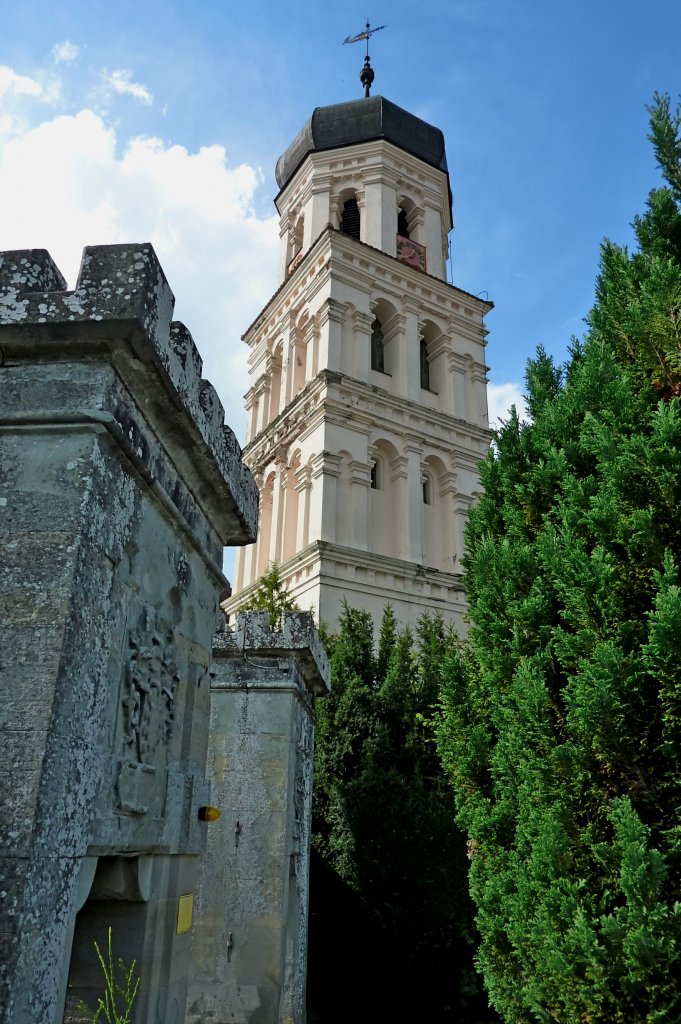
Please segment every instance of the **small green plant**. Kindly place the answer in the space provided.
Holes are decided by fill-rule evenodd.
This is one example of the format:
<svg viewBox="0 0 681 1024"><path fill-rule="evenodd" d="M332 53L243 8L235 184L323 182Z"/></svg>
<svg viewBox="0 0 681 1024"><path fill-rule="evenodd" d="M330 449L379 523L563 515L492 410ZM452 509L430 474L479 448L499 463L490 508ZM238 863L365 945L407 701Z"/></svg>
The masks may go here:
<svg viewBox="0 0 681 1024"><path fill-rule="evenodd" d="M271 629L280 630L283 624L283 616L285 611L298 611L299 607L292 597L287 593L277 562L271 562L267 572L259 579L257 588L249 601L242 606L241 611L268 611L270 618Z"/></svg>
<svg viewBox="0 0 681 1024"><path fill-rule="evenodd" d="M140 982L140 976L135 977L135 959L128 968L122 959L114 960L112 946L112 930L109 926L107 959L105 960L96 941L94 945L105 980L104 996L99 998L97 1007L94 1012L81 1001L78 1011L85 1015L86 1024L130 1024L132 1010Z"/></svg>

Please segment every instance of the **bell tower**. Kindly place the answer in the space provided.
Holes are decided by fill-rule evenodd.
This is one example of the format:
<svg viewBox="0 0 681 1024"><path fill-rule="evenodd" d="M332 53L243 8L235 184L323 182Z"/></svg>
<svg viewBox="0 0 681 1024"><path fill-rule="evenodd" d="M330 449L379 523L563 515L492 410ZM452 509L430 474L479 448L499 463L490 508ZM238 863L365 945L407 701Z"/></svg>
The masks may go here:
<svg viewBox="0 0 681 1024"><path fill-rule="evenodd" d="M379 618L388 602L401 622L412 623L426 610L439 610L462 629L465 599L460 576L464 521L479 488L478 466L489 445L486 382L484 317L493 305L447 283L448 235L452 228L451 191L442 132L382 97L366 95L361 99L316 109L276 164L277 208L280 215L281 253L278 289L243 337L249 347L248 434L244 457L260 487L260 517L257 543L238 552L230 612L243 604L271 562L277 561L288 590L303 610L313 609L320 620L334 627L344 599Z"/></svg>

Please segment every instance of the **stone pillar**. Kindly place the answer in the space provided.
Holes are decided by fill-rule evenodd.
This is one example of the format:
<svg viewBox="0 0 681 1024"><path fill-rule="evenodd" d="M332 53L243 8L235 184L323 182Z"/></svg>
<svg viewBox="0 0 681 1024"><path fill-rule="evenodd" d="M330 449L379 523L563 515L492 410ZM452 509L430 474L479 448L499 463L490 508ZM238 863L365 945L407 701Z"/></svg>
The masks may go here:
<svg viewBox="0 0 681 1024"><path fill-rule="evenodd" d="M310 540L335 541L337 480L340 472L341 457L325 450L314 457L312 464L312 477L313 481L310 523L312 533Z"/></svg>
<svg viewBox="0 0 681 1024"><path fill-rule="evenodd" d="M287 364L285 405L288 406L292 400L302 388L306 379L304 333L298 322L299 318L299 310L290 313L287 333L288 337L288 355Z"/></svg>
<svg viewBox="0 0 681 1024"><path fill-rule="evenodd" d="M319 342L320 330L318 317L312 315L306 322L304 328L305 354L306 365L305 370L305 378L306 382L312 380L316 375L318 371L319 359Z"/></svg>
<svg viewBox="0 0 681 1024"><path fill-rule="evenodd" d="M204 848L206 827L197 816L208 795L204 772L208 737L209 671L219 595L228 585L221 571L223 546L252 542L256 529L257 491L213 387L201 377L201 360L187 329L171 322L174 299L150 244L87 247L75 291L71 293L45 250L0 253L0 380L2 467L0 478L0 729L0 1020L5 1024L61 1023L65 997L95 1002L104 989L92 942L106 949L108 925L112 927L114 956L137 961L141 981L134 1012L137 1024L181 1019L186 993L191 915L197 861Z"/></svg>
<svg viewBox="0 0 681 1024"><path fill-rule="evenodd" d="M250 388L245 397L245 407L248 422L246 444L255 436L257 423L258 401L257 381L255 386Z"/></svg>
<svg viewBox="0 0 681 1024"><path fill-rule="evenodd" d="M365 171L363 175L364 189L365 221L362 240L392 256L396 255L397 211L397 196L396 179L383 167Z"/></svg>
<svg viewBox="0 0 681 1024"><path fill-rule="evenodd" d="M277 471L274 481L270 540L269 557L269 562L281 562L282 544L286 498L287 474L287 452L283 449L278 452L275 460Z"/></svg>
<svg viewBox="0 0 681 1024"><path fill-rule="evenodd" d="M425 212L422 207L418 207L410 211L409 218L410 237L418 243L426 247L426 266L428 270L428 250L425 225Z"/></svg>
<svg viewBox="0 0 681 1024"><path fill-rule="evenodd" d="M404 332L405 332L403 362L400 368L400 390L411 400L420 404L421 400L420 375L420 353L419 342L420 338L418 326L420 311L417 307L405 303L404 310L405 319Z"/></svg>
<svg viewBox="0 0 681 1024"><path fill-rule="evenodd" d="M311 194L306 207L304 245L306 250L312 245L328 225L331 219L331 188L332 176L328 174L321 174L317 173L311 187Z"/></svg>
<svg viewBox="0 0 681 1024"><path fill-rule="evenodd" d="M452 375L450 371L449 357L450 353L450 339L446 334L442 334L429 342L428 350L430 365L431 388L438 393L440 397L438 404L440 411L452 416L454 404Z"/></svg>
<svg viewBox="0 0 681 1024"><path fill-rule="evenodd" d="M274 528L274 492L276 484L276 474L270 473L261 488L260 503L259 533L257 544L257 563L255 573L250 582L254 582L258 577L266 572L270 561L270 546Z"/></svg>
<svg viewBox="0 0 681 1024"><path fill-rule="evenodd" d="M238 553L241 563L244 567L244 572L242 580L238 584L238 590L246 586L255 581L258 575L258 556L261 534L261 530L263 515L263 473L260 471L255 474L255 478L260 494L258 520L258 538L255 543Z"/></svg>
<svg viewBox="0 0 681 1024"><path fill-rule="evenodd" d="M295 486L299 496L296 541L296 551L300 552L306 547L309 541L311 492L312 488L311 473L311 467L306 464L299 467L296 472L296 482Z"/></svg>
<svg viewBox="0 0 681 1024"><path fill-rule="evenodd" d="M346 313L346 309L344 304L334 299L328 299L322 307L318 315L319 319L319 342L318 365L328 370L341 370L341 363L342 331Z"/></svg>
<svg viewBox="0 0 681 1024"><path fill-rule="evenodd" d="M427 249L427 269L428 273L442 280L446 280L446 266L443 256L443 242L442 197L434 193L425 198L423 231L424 243Z"/></svg>
<svg viewBox="0 0 681 1024"><path fill-rule="evenodd" d="M407 559L418 564L423 564L425 560L424 551L423 527L422 475L421 470L422 444L418 439L406 437L404 443L404 450L407 460L407 497L405 511Z"/></svg>
<svg viewBox="0 0 681 1024"><path fill-rule="evenodd" d="M264 427L277 418L282 409L282 393L284 369L283 365L284 359L283 345L281 342L275 349L274 353L267 358L266 370L268 381L269 398L268 407L263 425Z"/></svg>
<svg viewBox="0 0 681 1024"><path fill-rule="evenodd" d="M352 510L351 538L353 547L362 551L368 550L369 498L372 463L353 460L350 465L351 506Z"/></svg>
<svg viewBox="0 0 681 1024"><path fill-rule="evenodd" d="M389 464L391 497L394 495L394 509L396 514L391 517L392 545L395 550L395 557L406 560L409 558L409 518L408 520L410 498L409 493L409 461L406 455L398 454L391 459ZM370 458L372 453L370 449Z"/></svg>
<svg viewBox="0 0 681 1024"><path fill-rule="evenodd" d="M360 311L355 311L352 316L354 353L354 371L357 379L366 382L370 380L371 362L371 335L375 314L370 314Z"/></svg>
<svg viewBox="0 0 681 1024"><path fill-rule="evenodd" d="M396 312L387 322L382 324L384 339L384 362L385 372L393 377L393 383L397 393L405 394L407 385L407 354L406 350L407 344L406 329L407 321L405 315Z"/></svg>
<svg viewBox="0 0 681 1024"><path fill-rule="evenodd" d="M289 230L290 220L288 211L280 217L280 252L279 275L279 284L283 283L286 280L288 263L290 259L289 248Z"/></svg>
<svg viewBox="0 0 681 1024"><path fill-rule="evenodd" d="M450 374L452 379L452 385L453 403L452 414L460 419L464 419L468 417L467 401L467 385L466 372L467 364L465 358L457 353L451 352L448 357Z"/></svg>
<svg viewBox="0 0 681 1024"><path fill-rule="evenodd" d="M360 240L366 242L367 219L366 198L363 189L355 193L360 219Z"/></svg>
<svg viewBox="0 0 681 1024"><path fill-rule="evenodd" d="M470 376L473 394L472 395L472 406L471 413L473 421L480 425L487 428L489 424L487 397L487 367L481 363L476 362L471 364Z"/></svg>
<svg viewBox="0 0 681 1024"><path fill-rule="evenodd" d="M269 420L271 397L271 368L267 373L262 375L258 380L257 385L257 394L258 398L257 409L257 415L255 429L253 436L255 436L267 427Z"/></svg>
<svg viewBox="0 0 681 1024"><path fill-rule="evenodd" d="M461 557L463 553L463 528L465 524L465 513L463 525L458 522L458 478L455 470L450 470L443 473L439 480L439 493L441 509L440 524L442 543L443 561L439 568L449 572L461 571ZM460 541L462 545L460 552L457 546Z"/></svg>
<svg viewBox="0 0 681 1024"><path fill-rule="evenodd" d="M304 1024L306 968L310 831L315 699L329 691L329 665L310 613L285 613L280 631L271 628L267 613L239 613L235 631L215 634L208 771L211 781L211 801L221 812L220 820L210 827L207 852L201 863L192 947L192 967L186 1019L189 1024L211 1021L250 1024L261 1022Z"/></svg>
<svg viewBox="0 0 681 1024"><path fill-rule="evenodd" d="M458 493L454 498L454 515L455 525L454 534L453 571L461 573L463 570L463 556L465 548L465 528L470 507L478 497L478 494L468 495Z"/></svg>

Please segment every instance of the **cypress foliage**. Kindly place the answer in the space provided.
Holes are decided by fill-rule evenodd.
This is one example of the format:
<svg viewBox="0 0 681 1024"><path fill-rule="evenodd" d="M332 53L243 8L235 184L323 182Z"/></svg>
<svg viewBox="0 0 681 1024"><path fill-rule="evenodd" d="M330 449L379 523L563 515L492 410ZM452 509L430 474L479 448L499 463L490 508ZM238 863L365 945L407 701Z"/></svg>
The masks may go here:
<svg viewBox="0 0 681 1024"><path fill-rule="evenodd" d="M391 608L385 610L377 646L369 614L346 606L336 635L324 639L331 658L332 690L318 706L313 804L313 860L311 872L308 1011L310 1023L333 1024L337 1021L426 1020L475 1024L498 1019L489 1010L473 965L474 940L473 909L467 889L467 864L464 837L454 824L454 796L441 768L429 719L438 699L442 658L454 641L440 618L425 616L413 633L398 630Z"/></svg>
<svg viewBox="0 0 681 1024"><path fill-rule="evenodd" d="M646 212L634 222L638 244L635 254L606 241L586 341L573 344L567 365L560 370L541 349L528 365L526 381L531 422L521 423L514 411L497 436L482 471L484 494L468 520L465 565L470 621L467 646L447 658L438 745L456 794L458 821L469 837L470 885L482 939L478 959L492 1003L507 1023L668 1024L681 1020L681 455L681 147L679 110L672 114L667 97L657 96L651 110L651 136L667 185L650 193Z"/></svg>

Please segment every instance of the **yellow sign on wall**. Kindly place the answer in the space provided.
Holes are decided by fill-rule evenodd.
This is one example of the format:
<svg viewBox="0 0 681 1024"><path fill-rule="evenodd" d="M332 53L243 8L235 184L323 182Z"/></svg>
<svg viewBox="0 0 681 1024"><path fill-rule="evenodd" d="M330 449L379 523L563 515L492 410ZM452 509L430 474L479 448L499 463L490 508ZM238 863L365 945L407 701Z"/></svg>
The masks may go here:
<svg viewBox="0 0 681 1024"><path fill-rule="evenodd" d="M177 922L177 934L181 934L190 930L192 926L193 908L193 894L188 894L179 896Z"/></svg>

